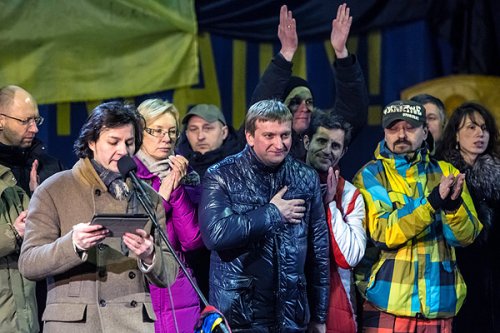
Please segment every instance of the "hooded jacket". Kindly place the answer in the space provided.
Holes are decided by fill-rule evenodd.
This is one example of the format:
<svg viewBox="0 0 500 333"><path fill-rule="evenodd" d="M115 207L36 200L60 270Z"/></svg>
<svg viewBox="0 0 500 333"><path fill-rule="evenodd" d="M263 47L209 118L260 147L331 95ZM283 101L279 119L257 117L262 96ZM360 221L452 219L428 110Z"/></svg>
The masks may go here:
<svg viewBox="0 0 500 333"><path fill-rule="evenodd" d="M472 244L482 228L477 216L472 200L465 184L461 195L463 202L455 212L449 212L439 209L435 211L427 199L433 189L440 184L441 176L456 175L460 172L449 163L431 158L425 145L416 151L412 159L402 154L393 154L382 139L375 152L375 159L363 167L354 178L354 185L360 189L365 201L367 213L367 233L379 251L363 281L357 281L366 285L366 289L362 290L363 296L376 307L382 311L398 316L434 318L449 318L455 316L463 304L466 294L466 286L457 266L455 248Z"/></svg>
<svg viewBox="0 0 500 333"><path fill-rule="evenodd" d="M326 326L327 333L357 333L356 310L356 301L352 269L357 265L364 255L366 246L366 233L364 228L365 208L362 196L357 188L340 176L339 178L335 200L328 204L326 214L330 240L330 297L328 315Z"/></svg>
<svg viewBox="0 0 500 333"><path fill-rule="evenodd" d="M203 190L199 209L200 227L205 245L212 251L210 273L210 302L223 312L231 327L239 332L299 332L305 330L310 320L320 323L325 323L329 293L329 253L328 234L318 177L315 170L289 156L277 167L269 167L260 162L250 147L246 146L242 152L227 158L208 170L203 181ZM285 184L288 188L283 199L301 198L305 200L307 209L301 223L297 224L284 223L278 208L269 201Z"/></svg>

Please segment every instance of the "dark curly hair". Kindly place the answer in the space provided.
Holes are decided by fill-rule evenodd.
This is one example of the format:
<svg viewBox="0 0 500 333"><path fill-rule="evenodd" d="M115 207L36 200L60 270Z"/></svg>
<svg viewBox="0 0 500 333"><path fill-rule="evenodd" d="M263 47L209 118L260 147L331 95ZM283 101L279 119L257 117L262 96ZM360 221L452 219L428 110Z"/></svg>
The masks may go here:
<svg viewBox="0 0 500 333"><path fill-rule="evenodd" d="M311 139L316 134L319 127L323 127L330 130L333 129L339 129L344 131L344 150L351 144L352 136L353 126L348 122L340 115L333 113L324 111L319 109L315 109L311 117L311 121L308 127L304 133L306 135Z"/></svg>
<svg viewBox="0 0 500 333"><path fill-rule="evenodd" d="M94 109L81 129L80 134L73 147L76 155L80 158L93 158L93 152L89 147L89 143L97 141L104 128L115 128L130 124L132 124L134 129L135 143L135 149L134 154L139 149L142 143L143 136L144 120L135 107L135 106L118 101L111 101L99 105Z"/></svg>
<svg viewBox="0 0 500 333"><path fill-rule="evenodd" d="M491 112L486 108L480 104L473 102L465 102L456 109L453 112L449 119L444 131L440 145L437 146L436 156L445 160L450 160L451 156L457 145L456 134L461 128L464 119L467 117L474 119L474 114L477 113L484 119L486 128L490 136L487 147L484 153L500 157L499 134L495 119Z"/></svg>

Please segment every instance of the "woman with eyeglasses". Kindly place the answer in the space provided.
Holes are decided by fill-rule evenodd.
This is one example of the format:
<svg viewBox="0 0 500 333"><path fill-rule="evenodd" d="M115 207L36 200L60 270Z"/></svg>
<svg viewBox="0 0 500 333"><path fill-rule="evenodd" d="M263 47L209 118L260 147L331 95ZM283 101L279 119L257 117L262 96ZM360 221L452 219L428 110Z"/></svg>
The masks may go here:
<svg viewBox="0 0 500 333"><path fill-rule="evenodd" d="M203 244L198 224L196 207L190 199L186 187L199 185L199 176L195 171L188 172L188 161L184 156L174 154L174 149L179 131L179 113L173 104L159 99L147 99L139 105L138 110L145 120L144 139L141 147L134 158L138 167L137 176L151 185L162 197L167 218L166 225L166 232L167 236L180 258L185 262L185 252L200 248ZM151 294L153 305L157 318L155 325L155 332L192 332L195 325L200 315L200 302L196 293L181 269L174 284L167 289L151 286Z"/></svg>
<svg viewBox="0 0 500 333"><path fill-rule="evenodd" d="M472 102L467 102L458 107L452 114L445 128L441 142L437 150L437 156L449 162L466 175L466 184L472 197L479 219L483 225L483 229L473 244L464 248L456 248L457 263L467 285L467 295L464 303L454 320L454 332L500 332L500 293L498 285L500 278L500 217L500 150L499 131L493 114L482 105Z"/></svg>
<svg viewBox="0 0 500 333"><path fill-rule="evenodd" d="M118 168L118 161L125 156L132 156L141 145L143 133L143 121L135 107L118 102L102 103L95 108L82 128L74 146L75 152L79 159L71 170L63 171L51 177L39 185L31 198L25 225L25 233L19 260L19 269L22 275L31 280L47 279L47 304L42 318L44 333L139 332L154 332L155 315L150 296L150 285L165 288L175 280L179 267L172 254L159 240L151 221L146 222L144 228L126 231L121 237L116 237L101 225L90 223L96 214L145 214L130 179L122 177ZM160 197L151 189L146 189L161 226L165 226L165 213Z"/></svg>

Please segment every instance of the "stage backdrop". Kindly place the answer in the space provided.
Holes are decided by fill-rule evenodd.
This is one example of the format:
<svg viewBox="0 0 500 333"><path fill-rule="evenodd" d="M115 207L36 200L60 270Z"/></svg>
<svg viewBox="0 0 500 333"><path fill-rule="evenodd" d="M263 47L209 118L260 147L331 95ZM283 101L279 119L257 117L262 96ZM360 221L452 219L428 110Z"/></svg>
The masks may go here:
<svg viewBox="0 0 500 333"><path fill-rule="evenodd" d="M55 36L66 35L63 46L73 50L59 57L55 64L48 55L39 49L50 51L50 40L42 40L38 34L47 22L31 26L25 19L34 21L37 17L18 14L31 5L48 15L50 11L36 1L18 1L0 3L0 18L15 16L7 22L0 20L0 45L2 52L0 71L0 84L19 84L31 91L42 103L39 111L48 120L41 126L39 136L48 146L49 152L62 160L68 168L76 161L72 147L82 124L95 106L103 101L118 98L137 104L147 98L158 97L173 101L183 115L192 104L212 103L220 106L229 121L237 128L241 125L252 92L260 76L272 57L279 49L276 36L271 43L267 33L260 42L256 33L246 40L236 38L230 31L222 34L220 18L216 29L210 29L209 17L203 16L203 29L197 31L191 1L156 1L124 0L118 5L113 1L90 1L76 19L74 10L60 13L60 22L51 22ZM449 40L437 34L429 20L394 15L390 15L390 2L381 2L377 11L377 1L370 1L370 7L351 11L354 17L353 34L348 43L349 52L357 54L365 75L370 98L368 125L350 148L342 162L343 174L349 178L367 161L372 158L374 148L383 135L380 125L380 110L386 104L398 98L402 90L424 81L455 73L456 48ZM294 74L305 78L310 82L317 107L326 108L333 106L334 94L333 78L330 67L333 56L324 19L318 34L302 16L315 11L314 7L297 4L303 15L297 17L300 46L294 60ZM102 41L99 48L89 50L81 45L109 31L114 32L121 47L115 47ZM60 71L64 64L70 64L68 71L83 78L106 71L107 75L98 75L92 80L74 80L60 79L67 71ZM72 23L88 29L93 33L86 39L70 33ZM236 13L231 8L245 12L244 2L221 1L217 4L225 3L229 15ZM96 8L103 11L100 21L86 22L81 16ZM10 32L8 22L26 30L17 41L4 33ZM22 65L26 60L41 66L49 62L42 73L33 64L26 72ZM279 16L277 12L266 26L277 25ZM412 12L422 16L429 13L427 6L424 10ZM29 50L14 50L16 45L29 46ZM377 21L377 14L383 15L388 22ZM301 36L301 27L307 28L307 36ZM210 1L203 1L205 7L214 8ZM198 10L199 19L208 12ZM248 22L241 22L248 32ZM112 23L121 22L118 30ZM372 28L363 30L363 24ZM336 14L325 12L332 18ZM119 21L119 17L126 17L125 21ZM403 10L398 4L395 10ZM68 95L69 91L78 95Z"/></svg>

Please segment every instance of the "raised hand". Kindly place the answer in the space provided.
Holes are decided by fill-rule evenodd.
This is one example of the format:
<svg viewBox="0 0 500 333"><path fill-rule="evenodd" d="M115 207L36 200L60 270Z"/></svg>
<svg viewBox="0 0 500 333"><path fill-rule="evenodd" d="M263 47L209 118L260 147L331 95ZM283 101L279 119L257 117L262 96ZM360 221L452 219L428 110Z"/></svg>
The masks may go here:
<svg viewBox="0 0 500 333"><path fill-rule="evenodd" d="M439 186L439 193L441 200L445 200L446 198L449 194L454 182L454 178L455 178L453 174L451 174L447 176L442 176L441 179Z"/></svg>
<svg viewBox="0 0 500 333"><path fill-rule="evenodd" d="M460 195L463 188L464 183L465 179L465 174L460 173L456 177L452 174L446 176L442 176L441 181L439 185L439 193L442 200L444 200L450 195L450 200L456 200Z"/></svg>
<svg viewBox="0 0 500 333"><path fill-rule="evenodd" d="M31 192L34 192L35 190L38 186L40 182L40 179L38 175L38 171L39 161L36 159L35 159L32 164L31 171L30 169L30 174L29 187Z"/></svg>
<svg viewBox="0 0 500 333"><path fill-rule="evenodd" d="M287 61L291 62L296 51L298 47L298 38L296 30L296 23L291 11L288 11L287 5L283 5L280 10L280 22L278 28L278 37L281 43L281 48L280 53Z"/></svg>
<svg viewBox="0 0 500 333"><path fill-rule="evenodd" d="M327 205L331 202L334 201L337 189L338 182L339 176L339 170L334 171L333 167L329 167L328 171L327 180L327 189L323 199L324 200L324 204Z"/></svg>
<svg viewBox="0 0 500 333"><path fill-rule="evenodd" d="M25 228L25 221L27 214L27 210L24 211L23 210L15 220L13 225L16 230L18 234L21 238L24 238Z"/></svg>
<svg viewBox="0 0 500 333"><path fill-rule="evenodd" d="M465 174L464 174L461 173L456 176L452 187L451 190L451 200L456 200L461 194L465 180Z"/></svg>
<svg viewBox="0 0 500 333"><path fill-rule="evenodd" d="M349 7L344 3L338 7L337 13L337 17L332 21L332 29L330 38L331 44L335 52L337 58L344 58L348 56L348 51L346 45L347 40L349 35L350 29L352 22L352 16L349 16L350 12Z"/></svg>
<svg viewBox="0 0 500 333"><path fill-rule="evenodd" d="M168 160L172 170L172 173L176 174L175 180L173 185L173 189L175 189L179 186L180 182L180 181L187 173L188 165L188 161L184 156L180 155L172 155L168 157Z"/></svg>
<svg viewBox="0 0 500 333"><path fill-rule="evenodd" d="M181 155L174 155L170 156L165 160L170 166L170 171L167 176L163 178L158 192L164 200L169 201L171 193L177 188L180 184L181 179L187 174L188 162L186 158Z"/></svg>
<svg viewBox="0 0 500 333"><path fill-rule="evenodd" d="M302 199L293 199L289 200L283 199L283 197L287 190L287 186L285 186L271 199L270 203L274 204L277 207L285 221L289 223L296 224L300 223L303 217L306 210L305 205L305 201Z"/></svg>

